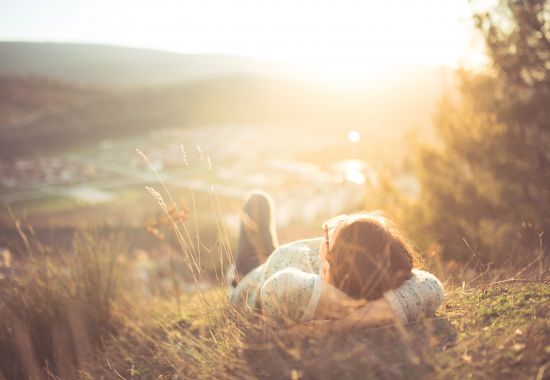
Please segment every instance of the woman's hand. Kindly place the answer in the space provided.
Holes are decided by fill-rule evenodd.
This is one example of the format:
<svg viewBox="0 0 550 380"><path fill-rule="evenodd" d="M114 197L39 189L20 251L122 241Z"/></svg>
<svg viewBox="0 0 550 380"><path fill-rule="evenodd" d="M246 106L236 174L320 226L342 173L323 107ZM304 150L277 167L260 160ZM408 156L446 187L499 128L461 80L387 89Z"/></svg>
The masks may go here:
<svg viewBox="0 0 550 380"><path fill-rule="evenodd" d="M343 292L332 285L323 281L318 304L314 314L313 319L317 320L336 319L344 317L360 307L365 305L367 301L357 300L353 299Z"/></svg>
<svg viewBox="0 0 550 380"><path fill-rule="evenodd" d="M388 302L385 298L380 298L376 300L367 302L366 304L357 308L342 318L340 323L344 326L349 327L357 326L362 327L373 327L386 325L395 323L396 319L393 310Z"/></svg>
<svg viewBox="0 0 550 380"><path fill-rule="evenodd" d="M274 331L276 339L289 339L297 337L312 336L323 336L324 334L341 332L351 328L361 328L378 327L395 323L395 319L389 303L383 298L366 303L347 314L341 317L335 319L315 320L295 324L285 329Z"/></svg>
<svg viewBox="0 0 550 380"><path fill-rule="evenodd" d="M315 320L332 319L337 325L346 326L356 326L369 327L390 324L395 322L395 315L390 305L386 299L382 298L372 301L356 300L350 297L335 287L327 283L323 283L320 298L314 316Z"/></svg>

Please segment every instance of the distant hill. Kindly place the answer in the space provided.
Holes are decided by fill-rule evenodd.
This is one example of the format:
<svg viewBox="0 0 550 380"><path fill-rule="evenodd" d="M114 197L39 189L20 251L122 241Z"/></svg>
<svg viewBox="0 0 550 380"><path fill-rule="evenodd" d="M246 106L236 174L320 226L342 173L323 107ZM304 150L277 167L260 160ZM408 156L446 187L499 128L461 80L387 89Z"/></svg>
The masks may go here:
<svg viewBox="0 0 550 380"><path fill-rule="evenodd" d="M312 128L339 128L364 130L374 142L375 137L401 136L404 130L413 126L429 132L437 100L446 92L452 92L455 88L452 71L447 68L411 66L389 70L370 81L352 89L322 84L288 75L280 75L279 67L260 60L227 56L197 56L109 46L37 43L14 43L0 42L0 157L10 157L60 149L103 139L125 136L155 128L178 126L227 124L276 125L289 124Z"/></svg>
<svg viewBox="0 0 550 380"><path fill-rule="evenodd" d="M396 78L383 88L346 91L299 81L254 75L234 75L165 86L115 91L102 88L87 87L34 76L28 77L0 76L0 157L11 157L55 150L85 144L107 138L123 137L151 129L167 127L227 124L270 125L295 125L316 129L331 128L356 129L367 132L372 139L400 136L406 129L415 126L425 131L430 129L432 116L437 101L442 93L441 84L427 73L427 77L419 83L406 83Z"/></svg>
<svg viewBox="0 0 550 380"><path fill-rule="evenodd" d="M266 61L245 57L225 55L199 55L181 54L162 51L103 45L58 43L0 42L0 75L35 75L49 77L81 84L116 87L134 87L153 86L170 83L191 81L209 78L243 73L264 74L278 70L277 65Z"/></svg>
<svg viewBox="0 0 550 380"><path fill-rule="evenodd" d="M340 121L347 107L357 112L357 108L336 95L297 81L285 81L264 76L244 75L233 75L220 78L200 80L187 83L130 90L118 91L79 86L40 77L18 77L0 76L0 109L6 110L0 120L0 158L49 151L108 138L122 137L151 129L172 126L180 126L233 123L238 124L281 123L295 122L321 126Z"/></svg>
<svg viewBox="0 0 550 380"><path fill-rule="evenodd" d="M9 128L13 129L39 119L49 114L62 112L73 107L84 104L104 94L105 91L89 87L80 86L47 78L32 76L0 76L0 129L5 130Z"/></svg>

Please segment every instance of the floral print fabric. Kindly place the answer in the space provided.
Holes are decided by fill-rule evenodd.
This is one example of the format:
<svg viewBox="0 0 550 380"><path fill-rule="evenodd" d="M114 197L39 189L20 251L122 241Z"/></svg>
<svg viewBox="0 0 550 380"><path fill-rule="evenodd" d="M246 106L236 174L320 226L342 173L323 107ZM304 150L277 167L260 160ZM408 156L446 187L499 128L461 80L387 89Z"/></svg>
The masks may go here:
<svg viewBox="0 0 550 380"><path fill-rule="evenodd" d="M305 321L312 320L319 300L322 286L321 263L319 256L319 249L323 238L316 238L296 241L281 246L273 252L265 263L259 266L245 276L235 288L230 289L229 300L233 303L243 303L253 310L261 308L266 316L277 322L287 321ZM400 287L384 294L384 298L389 302L397 318L403 323L412 322L425 315L433 314L443 301L443 288L438 279L430 273L417 269L413 269L411 278L403 283Z"/></svg>

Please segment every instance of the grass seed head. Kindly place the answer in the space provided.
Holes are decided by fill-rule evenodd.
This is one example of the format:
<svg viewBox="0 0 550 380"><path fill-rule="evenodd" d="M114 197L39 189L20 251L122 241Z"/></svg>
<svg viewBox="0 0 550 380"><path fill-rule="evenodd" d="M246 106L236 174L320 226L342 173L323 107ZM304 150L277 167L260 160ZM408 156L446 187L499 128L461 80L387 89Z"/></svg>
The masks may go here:
<svg viewBox="0 0 550 380"><path fill-rule="evenodd" d="M168 209L166 204L160 193L153 188L148 186L145 186L146 189L160 205L164 212L168 212Z"/></svg>
<svg viewBox="0 0 550 380"><path fill-rule="evenodd" d="M138 148L136 148L136 152L137 152L139 156L147 162L149 162L148 157Z"/></svg>
<svg viewBox="0 0 550 380"><path fill-rule="evenodd" d="M200 146L198 145L196 145L197 152L201 161L204 161L204 155Z"/></svg>
<svg viewBox="0 0 550 380"><path fill-rule="evenodd" d="M183 145L180 145L181 149L181 152L184 163L187 169L188 167L189 169L189 165L186 153Z"/></svg>

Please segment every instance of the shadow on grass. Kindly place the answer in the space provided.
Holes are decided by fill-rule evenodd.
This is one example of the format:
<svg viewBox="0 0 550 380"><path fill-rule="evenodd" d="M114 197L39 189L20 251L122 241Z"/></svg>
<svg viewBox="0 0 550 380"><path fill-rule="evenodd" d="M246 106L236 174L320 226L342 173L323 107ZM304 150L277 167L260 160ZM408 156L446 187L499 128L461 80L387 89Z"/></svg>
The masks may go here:
<svg viewBox="0 0 550 380"><path fill-rule="evenodd" d="M260 378L325 379L408 379L423 378L429 375L434 367L435 353L453 346L456 340L456 331L450 322L443 318L434 318L403 326L392 326L366 329L353 327L335 329L330 322L310 322L298 325L286 330L260 329L246 332L244 355L254 374Z"/></svg>

